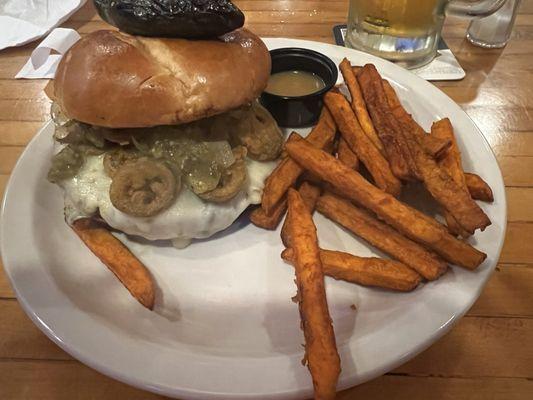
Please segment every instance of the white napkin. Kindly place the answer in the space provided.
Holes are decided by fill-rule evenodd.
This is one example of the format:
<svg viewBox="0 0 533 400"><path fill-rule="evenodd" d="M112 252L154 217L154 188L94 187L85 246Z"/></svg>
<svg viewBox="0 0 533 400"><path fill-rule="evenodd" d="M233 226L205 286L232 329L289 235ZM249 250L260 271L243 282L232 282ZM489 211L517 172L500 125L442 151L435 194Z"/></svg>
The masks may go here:
<svg viewBox="0 0 533 400"><path fill-rule="evenodd" d="M35 48L27 62L17 74L14 78L39 79L44 78L49 79L53 79L60 60L63 54L75 43L80 39L80 35L75 31L71 29L60 28L56 28ZM53 50L58 54L51 54Z"/></svg>
<svg viewBox="0 0 533 400"><path fill-rule="evenodd" d="M49 32L56 26L62 23L84 4L87 0L0 0L0 50L9 47L22 45L37 39L43 36Z"/></svg>

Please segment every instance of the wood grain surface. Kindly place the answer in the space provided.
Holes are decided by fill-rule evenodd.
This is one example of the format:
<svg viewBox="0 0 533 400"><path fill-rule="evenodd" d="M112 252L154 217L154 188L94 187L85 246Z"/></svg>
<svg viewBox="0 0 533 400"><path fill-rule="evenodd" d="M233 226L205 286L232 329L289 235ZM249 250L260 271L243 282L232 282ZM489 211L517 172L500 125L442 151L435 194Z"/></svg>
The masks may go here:
<svg viewBox="0 0 533 400"><path fill-rule="evenodd" d="M413 360L380 378L340 393L339 399L482 400L514 400L531 399L533 391L533 166L533 0L523 0L510 43L504 49L486 50L472 46L464 39L467 21L455 19L446 20L443 36L468 74L462 81L434 83L461 106L482 130L497 156L505 180L508 203L508 231L499 264L479 300L451 332ZM162 397L130 387L106 377L76 361L45 337L30 321L20 307L0 265L0 399L18 400L27 399L60 400L157 399ZM14 76L26 61L35 45L31 44L0 51L0 195L4 192L10 174L23 149L49 115L50 102L42 91L46 80L14 80ZM348 1L266 0L235 1L246 14L248 27L260 35L267 37L283 36L333 43L332 27L346 21ZM62 25L77 29L82 35L107 26L97 15L90 1Z"/></svg>

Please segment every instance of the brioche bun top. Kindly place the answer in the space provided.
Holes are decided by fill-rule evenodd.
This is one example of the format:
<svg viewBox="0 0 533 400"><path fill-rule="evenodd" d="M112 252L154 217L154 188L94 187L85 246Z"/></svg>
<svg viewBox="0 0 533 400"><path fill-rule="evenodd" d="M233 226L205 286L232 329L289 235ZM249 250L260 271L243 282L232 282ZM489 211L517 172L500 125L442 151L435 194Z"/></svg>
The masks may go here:
<svg viewBox="0 0 533 400"><path fill-rule="evenodd" d="M53 90L54 99L68 117L88 124L112 128L134 128L187 123L230 110L250 102L258 97L266 86L270 73L271 62L268 49L258 37L246 29L239 29L214 40L195 40L141 37L108 30L97 31L82 38L64 55L57 69Z"/></svg>

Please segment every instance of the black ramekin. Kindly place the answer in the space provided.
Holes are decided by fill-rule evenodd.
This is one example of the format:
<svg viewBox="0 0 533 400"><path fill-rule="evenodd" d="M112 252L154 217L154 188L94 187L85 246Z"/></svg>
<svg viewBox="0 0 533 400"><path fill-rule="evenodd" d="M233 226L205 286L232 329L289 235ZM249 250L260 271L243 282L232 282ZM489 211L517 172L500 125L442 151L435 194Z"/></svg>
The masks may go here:
<svg viewBox="0 0 533 400"><path fill-rule="evenodd" d="M303 48L281 48L270 51L272 62L272 74L279 72L291 70L299 70L314 73L323 79L326 86L320 91L307 95L294 97L284 96L280 96L265 92L263 92L260 98L261 103L267 108L276 120L278 124L283 127L301 127L313 125L317 122L319 116L323 105L323 95L336 84L338 73L337 67L331 59L321 53L311 50Z"/></svg>

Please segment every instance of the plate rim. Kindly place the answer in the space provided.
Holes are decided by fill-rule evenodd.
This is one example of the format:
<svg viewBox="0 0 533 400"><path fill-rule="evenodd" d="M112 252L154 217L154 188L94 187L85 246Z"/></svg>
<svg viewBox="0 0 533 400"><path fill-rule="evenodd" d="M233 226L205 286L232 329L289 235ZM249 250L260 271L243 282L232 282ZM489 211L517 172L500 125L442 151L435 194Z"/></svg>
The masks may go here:
<svg viewBox="0 0 533 400"><path fill-rule="evenodd" d="M100 363L81 353L74 347L69 346L40 318L14 283L8 262L5 263L6 245L3 239L4 233L7 229L4 223L4 216L8 199L13 189L13 178L17 169L22 162L26 153L32 144L37 141L42 131L46 129L52 122L47 120L28 144L14 166L7 183L0 210L0 253L5 265L4 269L19 303L31 320L45 335L66 352L78 360L92 368L112 378L143 390L163 395L194 399L217 398L225 398L229 395L235 398L266 398L260 394L251 394L220 393L198 390L182 389L178 387L168 387L164 385L155 385L149 381L135 378L114 369L107 368L105 364ZM339 382L337 390L342 390L375 378L403 364L428 348L449 331L468 311L479 297L483 290L488 280L492 275L500 257L507 229L507 201L504 183L500 166L494 152L485 136L466 112L454 101L437 87L434 88L467 117L472 126L483 139L485 147L489 150L496 165L499 174L496 178L503 189L502 206L503 214L502 237L495 255L494 265L483 279L468 305L464 306L462 312L454 314L449 320L431 335L417 345L412 351L397 359L396 362L376 369L362 379L352 375ZM284 47L271 44L276 41L285 41L293 46L313 48L317 46L333 47L343 50L349 58L359 55L370 56L366 53L326 43L307 40L279 37L275 38L262 38L269 48ZM268 398L276 399L280 398L300 398L309 394L309 388L296 387L292 390L268 393ZM406 72L418 81L428 82L394 64L382 59L371 56L380 63L391 64L393 68Z"/></svg>

